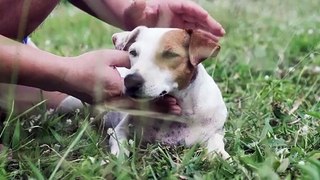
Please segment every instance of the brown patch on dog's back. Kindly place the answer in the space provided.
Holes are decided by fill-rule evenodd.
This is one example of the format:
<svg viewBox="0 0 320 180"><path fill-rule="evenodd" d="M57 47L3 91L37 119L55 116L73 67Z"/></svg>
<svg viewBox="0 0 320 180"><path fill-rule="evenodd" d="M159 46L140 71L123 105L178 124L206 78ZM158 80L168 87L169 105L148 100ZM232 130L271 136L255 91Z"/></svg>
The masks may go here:
<svg viewBox="0 0 320 180"><path fill-rule="evenodd" d="M157 51L156 60L156 64L161 68L169 70L173 75L175 80L178 84L178 89L183 89L187 87L190 83L194 74L195 68L191 63L189 59L189 47L190 35L184 30L171 30L164 34L163 38L161 39L159 48Z"/></svg>

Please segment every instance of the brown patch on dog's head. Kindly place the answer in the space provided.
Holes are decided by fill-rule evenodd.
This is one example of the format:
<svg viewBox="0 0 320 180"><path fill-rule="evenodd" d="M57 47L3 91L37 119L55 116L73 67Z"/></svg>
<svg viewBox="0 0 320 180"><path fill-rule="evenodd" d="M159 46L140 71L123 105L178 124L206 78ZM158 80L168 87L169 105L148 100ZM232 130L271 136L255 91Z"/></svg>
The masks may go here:
<svg viewBox="0 0 320 180"><path fill-rule="evenodd" d="M196 73L197 65L207 58L216 56L220 48L220 46L216 43L214 39L210 38L204 32L196 30L197 31L189 30L178 30L172 30L165 33L160 43L156 57L156 64L161 68L167 69L172 72L175 80L178 84L178 89L183 89L187 87L193 80Z"/></svg>

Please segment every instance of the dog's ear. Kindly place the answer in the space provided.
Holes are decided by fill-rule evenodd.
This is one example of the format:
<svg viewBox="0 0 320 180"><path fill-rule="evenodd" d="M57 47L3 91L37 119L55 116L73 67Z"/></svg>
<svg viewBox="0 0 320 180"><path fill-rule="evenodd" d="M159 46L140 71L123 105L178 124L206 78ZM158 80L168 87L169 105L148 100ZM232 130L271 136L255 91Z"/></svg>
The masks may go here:
<svg viewBox="0 0 320 180"><path fill-rule="evenodd" d="M118 33L113 34L112 39L114 45L116 50L122 50L127 51L130 46L135 42L137 37L141 31L143 29L148 27L143 26L139 26L131 31L126 31Z"/></svg>
<svg viewBox="0 0 320 180"><path fill-rule="evenodd" d="M185 31L190 35L189 46L189 55L191 64L195 66L197 65L206 59L210 57L215 57L218 53L220 49L220 45L217 43L218 39L212 35L206 32L199 30L192 30L190 29Z"/></svg>

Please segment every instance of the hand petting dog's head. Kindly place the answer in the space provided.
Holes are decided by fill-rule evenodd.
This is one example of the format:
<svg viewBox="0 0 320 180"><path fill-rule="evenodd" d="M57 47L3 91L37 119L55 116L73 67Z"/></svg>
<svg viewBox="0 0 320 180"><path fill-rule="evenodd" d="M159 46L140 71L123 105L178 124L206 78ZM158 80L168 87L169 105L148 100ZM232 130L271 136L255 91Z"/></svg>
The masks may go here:
<svg viewBox="0 0 320 180"><path fill-rule="evenodd" d="M217 55L221 47L217 43L217 39L209 34L200 30L187 30L171 28L149 28L141 26L129 31L114 34L112 39L116 49L128 51L130 55L131 68L129 74L124 78L125 86L125 93L133 98L144 99L153 99L170 93L174 91L183 89L189 86L189 85L196 76L197 69L197 65L206 59Z"/></svg>

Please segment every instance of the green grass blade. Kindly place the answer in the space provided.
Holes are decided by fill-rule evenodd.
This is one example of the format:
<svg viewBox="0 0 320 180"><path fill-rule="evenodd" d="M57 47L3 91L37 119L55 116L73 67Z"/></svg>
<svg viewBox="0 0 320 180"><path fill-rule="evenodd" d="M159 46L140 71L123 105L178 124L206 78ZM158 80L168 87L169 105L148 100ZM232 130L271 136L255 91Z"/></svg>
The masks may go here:
<svg viewBox="0 0 320 180"><path fill-rule="evenodd" d="M45 180L44 176L42 175L41 170L40 170L31 162L29 158L25 157L24 158L25 160L31 169L33 174L37 180Z"/></svg>
<svg viewBox="0 0 320 180"><path fill-rule="evenodd" d="M89 124L88 121L87 123L88 118L86 118L84 124L81 129L77 136L76 137L69 146L67 150L59 161L51 174L49 178L49 180L52 180L60 167L63 162L67 156L71 151L74 146L78 143L83 134L87 128Z"/></svg>

